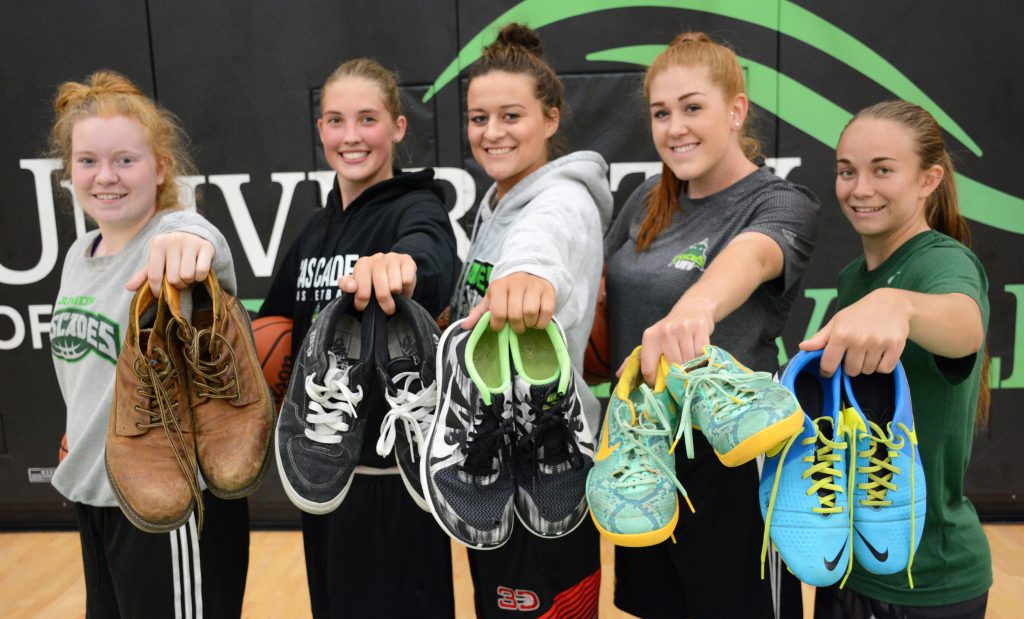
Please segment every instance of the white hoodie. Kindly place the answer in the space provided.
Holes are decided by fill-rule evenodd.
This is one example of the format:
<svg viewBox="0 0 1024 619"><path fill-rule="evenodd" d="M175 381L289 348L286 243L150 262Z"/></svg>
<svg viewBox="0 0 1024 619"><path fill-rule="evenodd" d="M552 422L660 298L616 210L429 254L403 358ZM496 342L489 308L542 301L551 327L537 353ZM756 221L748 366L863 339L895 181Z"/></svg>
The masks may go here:
<svg viewBox="0 0 1024 619"><path fill-rule="evenodd" d="M600 413L598 402L582 380L583 359L593 322L596 298L603 262L603 235L611 218L613 202L607 179L608 167L601 155L591 151L579 151L549 162L520 181L495 204L496 185L492 185L482 198L470 245L453 303L456 318L461 319L481 300L489 282L517 272L524 272L546 279L554 287L557 300L555 314L566 333L568 349L577 373L576 380L591 428L596 428Z"/></svg>

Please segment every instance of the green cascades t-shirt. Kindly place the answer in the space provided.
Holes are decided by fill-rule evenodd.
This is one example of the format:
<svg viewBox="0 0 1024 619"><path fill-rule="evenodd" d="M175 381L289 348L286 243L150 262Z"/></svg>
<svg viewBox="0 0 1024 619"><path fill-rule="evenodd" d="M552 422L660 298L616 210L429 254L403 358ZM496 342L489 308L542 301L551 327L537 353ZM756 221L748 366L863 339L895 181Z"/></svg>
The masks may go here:
<svg viewBox="0 0 1024 619"><path fill-rule="evenodd" d="M968 600L983 594L992 584L991 556L988 543L972 504L963 494L963 481L970 458L983 355L979 353L962 359L944 359L928 352L909 340L901 358L910 386L916 432L927 485L927 511L923 534L912 565L914 589L910 590L906 572L885 576L869 573L856 563L846 586L873 599L909 606L940 606ZM989 318L988 281L980 261L969 249L944 234L930 230L912 237L874 271L868 271L862 256L842 270L838 280L838 310L848 306L878 288L893 288L929 294L963 293L978 302L986 332Z"/></svg>

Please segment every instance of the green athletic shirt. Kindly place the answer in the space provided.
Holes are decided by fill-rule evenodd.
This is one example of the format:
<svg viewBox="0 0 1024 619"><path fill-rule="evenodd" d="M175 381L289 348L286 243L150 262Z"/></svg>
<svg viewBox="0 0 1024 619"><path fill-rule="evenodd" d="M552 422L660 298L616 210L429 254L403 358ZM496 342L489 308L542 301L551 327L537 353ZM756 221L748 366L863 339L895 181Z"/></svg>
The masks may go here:
<svg viewBox="0 0 1024 619"><path fill-rule="evenodd" d="M847 587L876 600L910 606L940 606L959 602L981 596L992 584L990 549L973 504L963 494L964 478L970 458L983 355L979 353L955 360L933 355L909 340L901 358L910 386L916 432L927 485L927 516L921 540L912 565L914 589L910 590L906 572L886 576L871 574L855 563ZM989 318L988 281L981 263L967 247L945 235L929 229L908 240L874 271L867 271L863 256L853 261L839 274L837 309L851 305L875 289L886 287L931 294L962 293L978 302L986 332Z"/></svg>

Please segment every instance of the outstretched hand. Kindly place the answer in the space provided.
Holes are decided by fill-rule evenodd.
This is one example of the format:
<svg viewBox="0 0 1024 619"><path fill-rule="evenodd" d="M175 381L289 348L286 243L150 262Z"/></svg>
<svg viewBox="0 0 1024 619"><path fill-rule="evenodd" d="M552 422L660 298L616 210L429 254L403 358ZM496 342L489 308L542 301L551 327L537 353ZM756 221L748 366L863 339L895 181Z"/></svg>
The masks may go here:
<svg viewBox="0 0 1024 619"><path fill-rule="evenodd" d="M800 349L808 351L821 350L820 372L822 376L831 377L842 363L845 373L851 377L861 374L892 373L905 347L910 332L909 309L898 294L892 294L892 289L878 289L840 311L823 327L811 337L799 344Z"/></svg>
<svg viewBox="0 0 1024 619"><path fill-rule="evenodd" d="M147 280L154 296L158 296L164 279L175 288L182 289L197 281L204 281L209 274L215 251L213 244L196 235L187 232L177 231L155 235L150 243L147 266L134 273L125 285L128 290L135 291Z"/></svg>
<svg viewBox="0 0 1024 619"><path fill-rule="evenodd" d="M400 295L411 297L415 288L417 267L415 261L409 255L396 253L379 253L361 258L356 263L352 273L339 278L338 285L342 291L354 295L355 310L364 311L372 294L376 296L378 303L386 315L394 314L396 307L393 296Z"/></svg>
<svg viewBox="0 0 1024 619"><path fill-rule="evenodd" d="M472 329L485 312L491 311L490 324L492 330L499 331L507 321L516 333L523 333L528 328L545 329L553 316L556 305L556 292L552 284L544 278L523 272L517 272L490 282L484 299L472 309L462 323L464 329Z"/></svg>
<svg viewBox="0 0 1024 619"><path fill-rule="evenodd" d="M641 356L641 371L647 384L653 386L662 355L668 363L685 363L703 354L704 347L710 343L710 338L715 326L713 309L702 302L690 302L684 305L675 307L668 315L645 330L643 334Z"/></svg>

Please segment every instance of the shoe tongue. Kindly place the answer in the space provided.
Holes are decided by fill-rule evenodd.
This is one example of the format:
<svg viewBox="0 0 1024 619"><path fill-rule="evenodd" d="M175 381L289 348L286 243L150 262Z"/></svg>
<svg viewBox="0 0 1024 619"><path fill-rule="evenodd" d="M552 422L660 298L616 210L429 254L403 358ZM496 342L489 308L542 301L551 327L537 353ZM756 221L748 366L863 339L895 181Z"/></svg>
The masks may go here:
<svg viewBox="0 0 1024 619"><path fill-rule="evenodd" d="M530 404L536 407L543 406L551 398L557 397L557 393L558 381L556 380L549 383L539 385L531 384L529 392Z"/></svg>
<svg viewBox="0 0 1024 619"><path fill-rule="evenodd" d="M399 383L394 383L394 378L403 373L414 373L419 378L409 384L410 391L416 391L423 388L423 383L420 371L422 367L421 360L415 356L393 358L385 365L385 371L388 379L396 388L400 385L406 385L404 380Z"/></svg>
<svg viewBox="0 0 1024 619"><path fill-rule="evenodd" d="M413 372L418 374L421 366L420 359L416 356L407 356L405 357L393 358L385 365L389 376L395 376L400 373Z"/></svg>

